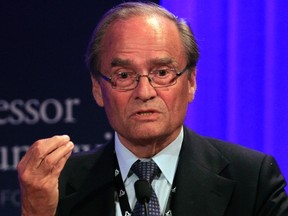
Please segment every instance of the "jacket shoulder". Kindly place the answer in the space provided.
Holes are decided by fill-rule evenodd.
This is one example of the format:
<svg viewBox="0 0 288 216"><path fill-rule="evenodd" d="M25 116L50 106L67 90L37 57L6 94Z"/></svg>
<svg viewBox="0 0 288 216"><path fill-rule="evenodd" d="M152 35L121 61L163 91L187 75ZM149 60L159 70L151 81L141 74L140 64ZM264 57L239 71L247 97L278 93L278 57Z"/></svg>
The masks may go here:
<svg viewBox="0 0 288 216"><path fill-rule="evenodd" d="M77 153L72 154L66 163L60 175L59 180L59 185L60 195L66 195L73 192L84 185L88 177L89 179L91 174L95 175L98 173L103 173L103 170L108 172L107 166L111 167L113 155L113 144L104 144L97 146L94 150L85 152Z"/></svg>
<svg viewBox="0 0 288 216"><path fill-rule="evenodd" d="M198 149L203 149L207 151L207 149L211 149L215 150L227 160L231 162L234 161L245 161L249 162L250 161L254 162L257 161L261 162L264 158L268 156L268 155L256 150L242 146L242 145L237 144L214 138L199 135L196 133L186 128L185 127L186 142L191 142L191 146L192 145L196 146L195 152Z"/></svg>

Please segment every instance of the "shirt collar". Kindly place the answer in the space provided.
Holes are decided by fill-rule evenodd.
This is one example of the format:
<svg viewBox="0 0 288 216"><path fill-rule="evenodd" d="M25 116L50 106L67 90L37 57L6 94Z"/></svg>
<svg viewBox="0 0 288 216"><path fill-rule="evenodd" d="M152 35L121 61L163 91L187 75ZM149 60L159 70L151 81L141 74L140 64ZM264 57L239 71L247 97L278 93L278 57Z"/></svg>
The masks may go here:
<svg viewBox="0 0 288 216"><path fill-rule="evenodd" d="M138 159L135 155L124 146L119 140L117 132L115 132L115 150L117 157L118 162L122 177L124 183L128 175L130 169L134 162L136 162Z"/></svg>
<svg viewBox="0 0 288 216"><path fill-rule="evenodd" d="M154 156L152 158L157 165L161 169L162 173L171 185L172 185L176 170L179 156L183 140L183 127L182 127L180 132L176 139L164 149ZM134 162L136 162L139 158L137 157L124 146L120 141L116 132L115 133L115 149L118 161L122 176L123 182L125 181L128 175L130 169Z"/></svg>

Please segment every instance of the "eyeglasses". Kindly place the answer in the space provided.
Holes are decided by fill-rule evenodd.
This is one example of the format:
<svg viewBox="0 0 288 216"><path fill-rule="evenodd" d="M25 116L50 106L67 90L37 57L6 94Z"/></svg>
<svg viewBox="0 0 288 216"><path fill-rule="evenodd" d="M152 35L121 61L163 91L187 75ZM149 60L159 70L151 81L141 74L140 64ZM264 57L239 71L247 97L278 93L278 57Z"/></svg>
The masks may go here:
<svg viewBox="0 0 288 216"><path fill-rule="evenodd" d="M178 72L175 69L169 68L162 69L162 68L150 71L148 75L141 75L134 71L119 71L114 73L109 77L106 76L100 72L99 73L102 78L107 81L111 84L112 88L122 91L126 91L135 89L137 86L139 82L141 77L147 77L152 87L157 88L161 88L171 86L176 84L178 77L180 77L188 68L188 64L184 69Z"/></svg>

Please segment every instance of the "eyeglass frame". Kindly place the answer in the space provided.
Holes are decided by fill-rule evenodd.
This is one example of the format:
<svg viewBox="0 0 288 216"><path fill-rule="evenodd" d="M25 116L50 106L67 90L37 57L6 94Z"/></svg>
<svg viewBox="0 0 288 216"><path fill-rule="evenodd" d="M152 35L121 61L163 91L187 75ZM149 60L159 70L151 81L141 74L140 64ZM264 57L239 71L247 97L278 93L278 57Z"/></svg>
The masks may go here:
<svg viewBox="0 0 288 216"><path fill-rule="evenodd" d="M137 82L136 86L132 88L126 89L117 88L117 86L113 84L112 77L113 76L107 76L102 73L103 72L98 71L98 73L102 79L103 78L105 81L109 82L112 88L121 91L128 91L133 90L137 87L141 77L147 77L150 84L153 88L163 88L175 85L177 83L177 79L186 71L189 69L190 65L188 63L184 69L180 71L175 73L174 83L162 86L156 86L156 87L151 84L151 81L153 81L153 79L149 77L149 74L145 75L142 75L138 73L136 74L135 81Z"/></svg>

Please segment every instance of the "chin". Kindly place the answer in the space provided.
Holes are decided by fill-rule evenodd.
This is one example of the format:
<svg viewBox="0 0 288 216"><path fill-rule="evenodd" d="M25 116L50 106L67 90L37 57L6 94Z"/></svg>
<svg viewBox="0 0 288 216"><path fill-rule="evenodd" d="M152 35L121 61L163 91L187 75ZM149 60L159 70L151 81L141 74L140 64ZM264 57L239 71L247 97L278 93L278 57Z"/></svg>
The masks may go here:
<svg viewBox="0 0 288 216"><path fill-rule="evenodd" d="M155 129L150 129L144 128L141 130L133 130L131 134L132 139L137 140L141 140L146 142L150 142L153 141L158 140L167 136L167 131L163 131Z"/></svg>

